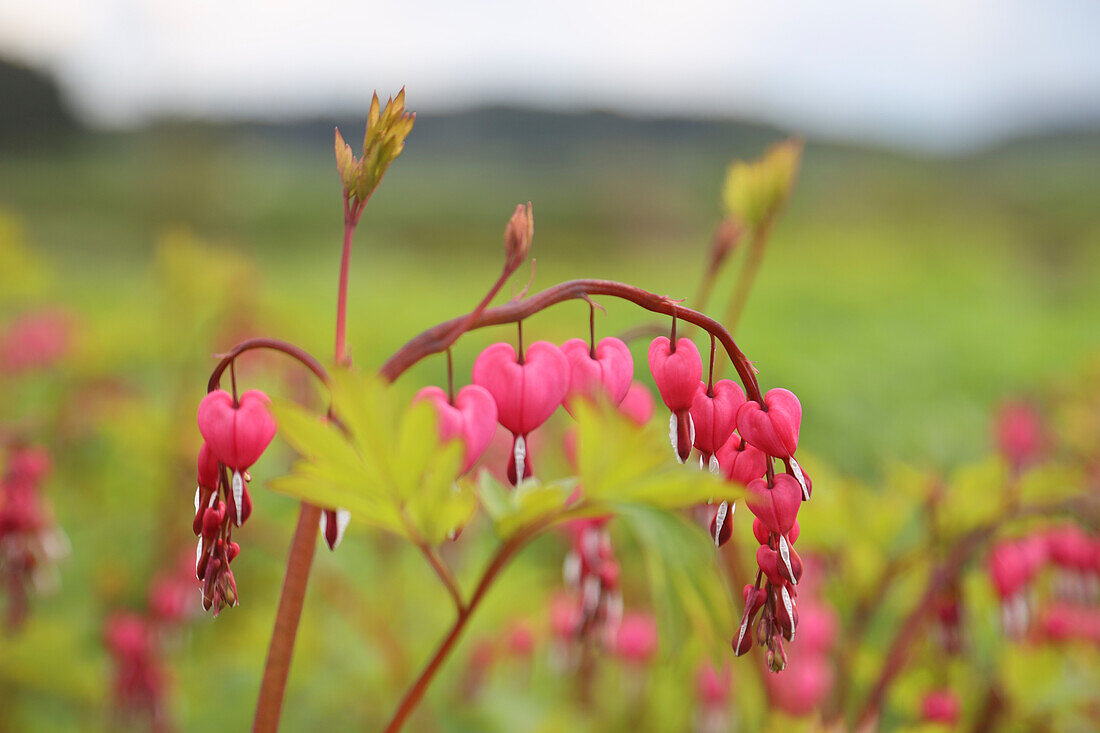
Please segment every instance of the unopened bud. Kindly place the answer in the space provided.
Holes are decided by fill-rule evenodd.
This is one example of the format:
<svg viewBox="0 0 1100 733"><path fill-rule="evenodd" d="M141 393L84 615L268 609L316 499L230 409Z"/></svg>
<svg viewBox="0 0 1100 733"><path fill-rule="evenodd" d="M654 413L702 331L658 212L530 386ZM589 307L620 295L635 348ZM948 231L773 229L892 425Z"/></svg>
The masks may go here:
<svg viewBox="0 0 1100 733"><path fill-rule="evenodd" d="M527 257L533 238L534 230L533 209L530 201L525 205L517 205L513 214L506 226L504 236L506 259L506 270L513 271L518 268Z"/></svg>

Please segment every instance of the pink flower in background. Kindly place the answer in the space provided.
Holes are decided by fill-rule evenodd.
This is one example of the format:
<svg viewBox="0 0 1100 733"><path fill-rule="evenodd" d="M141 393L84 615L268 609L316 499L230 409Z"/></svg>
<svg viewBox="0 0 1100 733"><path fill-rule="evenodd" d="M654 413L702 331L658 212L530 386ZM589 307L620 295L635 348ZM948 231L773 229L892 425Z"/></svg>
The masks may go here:
<svg viewBox="0 0 1100 733"><path fill-rule="evenodd" d="M657 624L651 613L634 612L625 615L619 626L615 639L615 651L619 657L629 664L643 665L651 661L657 649L658 637Z"/></svg>
<svg viewBox="0 0 1100 733"><path fill-rule="evenodd" d="M1025 401L1011 401L1002 405L995 418L995 437L997 446L1005 460L1017 471L1039 459L1044 451L1046 442L1042 420L1037 410Z"/></svg>
<svg viewBox="0 0 1100 733"><path fill-rule="evenodd" d="M0 372L15 374L36 370L47 369L67 354L71 345L71 322L69 316L58 310L49 309L22 314L14 320L0 335Z"/></svg>
<svg viewBox="0 0 1100 733"><path fill-rule="evenodd" d="M535 644L535 637L530 625L523 621L514 621L508 630L506 639L508 651L515 656L520 657L530 657L534 650Z"/></svg>
<svg viewBox="0 0 1100 733"><path fill-rule="evenodd" d="M161 658L157 637L150 625L142 616L129 612L116 612L107 618L104 628L105 642L114 664L113 694L116 711L126 719L142 717L148 718L152 731L168 731L165 703L167 681Z"/></svg>
<svg viewBox="0 0 1100 733"><path fill-rule="evenodd" d="M947 725L953 725L957 723L959 717L960 707L957 697L952 691L945 689L929 691L922 700L921 709L921 714L923 721L931 723L939 723Z"/></svg>

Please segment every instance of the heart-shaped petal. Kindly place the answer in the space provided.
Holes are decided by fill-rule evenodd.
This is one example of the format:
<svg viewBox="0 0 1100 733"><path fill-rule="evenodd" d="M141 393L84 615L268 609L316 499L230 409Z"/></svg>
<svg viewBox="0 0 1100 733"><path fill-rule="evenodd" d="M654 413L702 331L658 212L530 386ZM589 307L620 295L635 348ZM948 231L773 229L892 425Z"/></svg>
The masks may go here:
<svg viewBox="0 0 1100 733"><path fill-rule="evenodd" d="M762 521L758 517L754 517L752 528L755 539L761 544L768 544L770 540L769 531ZM796 519L791 530L786 536L788 542L792 545L796 542L800 531L799 524Z"/></svg>
<svg viewBox="0 0 1100 733"><path fill-rule="evenodd" d="M493 438L497 422L497 407L492 395L485 389L477 385L467 385L457 392L453 406L442 388L432 386L421 389L414 398L413 402L428 401L436 410L438 418L437 427L440 441L444 443L455 439L462 440L465 448L464 459L459 475L466 473L483 453Z"/></svg>
<svg viewBox="0 0 1100 733"><path fill-rule="evenodd" d="M766 469L767 456L761 451L734 434L726 442L716 453L721 472L729 481L745 486L752 481L765 475Z"/></svg>
<svg viewBox="0 0 1100 733"><path fill-rule="evenodd" d="M766 410L754 401L748 401L739 409L736 422L739 434L748 442L766 453L777 458L789 458L797 448L802 410L798 398L787 389L777 388L768 391L764 398Z"/></svg>
<svg viewBox="0 0 1100 733"><path fill-rule="evenodd" d="M747 485L749 494L746 503L751 512L762 521L769 531L782 535L788 535L795 523L798 511L802 503L802 493L800 485L792 476L785 474L777 474L774 478L774 486L769 489L766 479L762 478L754 480Z"/></svg>
<svg viewBox="0 0 1100 733"><path fill-rule="evenodd" d="M560 348L570 365L570 382L564 405L572 415L572 403L579 398L591 400L606 399L616 406L622 402L630 388L633 377L633 359L628 347L622 340L612 337L607 337L600 340L595 349L595 359L591 354L588 342L579 338L569 339Z"/></svg>
<svg viewBox="0 0 1100 733"><path fill-rule="evenodd" d="M757 551L757 562L759 567L772 585L776 587L784 586L787 582L780 572L780 562L779 553L766 545L761 545Z"/></svg>
<svg viewBox="0 0 1100 733"><path fill-rule="evenodd" d="M260 457L275 435L277 427L276 422L269 409L270 401L266 394L258 390L249 390L241 395L238 404L234 407L232 395L223 390L214 390L206 395L200 404L197 414L198 427L204 439L218 460L234 471L245 471Z"/></svg>
<svg viewBox="0 0 1100 733"><path fill-rule="evenodd" d="M708 457L716 453L729 439L736 425L736 420L739 409L745 402L745 395L740 385L730 380L722 379L713 385L709 395L704 383L700 382L698 390L694 396L690 411L695 427L694 447Z"/></svg>
<svg viewBox="0 0 1100 733"><path fill-rule="evenodd" d="M669 338L661 336L654 339L649 347L648 358L650 369L662 398L667 407L674 412L686 411L690 409L702 375L702 362L697 348L692 340L685 338L678 339L675 351L671 353Z"/></svg>
<svg viewBox="0 0 1100 733"><path fill-rule="evenodd" d="M561 403L569 388L569 362L556 345L545 341L538 341L526 348L524 364L518 363L516 353L509 343L490 344L477 358L473 368L473 382L488 390L496 403L499 423L518 436L525 435L543 424Z"/></svg>

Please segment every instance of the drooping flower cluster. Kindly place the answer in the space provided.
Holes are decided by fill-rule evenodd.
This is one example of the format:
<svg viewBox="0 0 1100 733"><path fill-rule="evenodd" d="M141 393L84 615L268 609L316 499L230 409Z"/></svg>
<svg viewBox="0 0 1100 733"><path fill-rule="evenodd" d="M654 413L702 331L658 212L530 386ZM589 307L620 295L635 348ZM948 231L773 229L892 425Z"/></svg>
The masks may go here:
<svg viewBox="0 0 1100 733"><path fill-rule="evenodd" d="M8 598L4 624L9 628L17 628L25 618L31 589L43 590L55 583L55 561L67 553L67 541L55 523L49 506L42 495L42 487L51 467L50 456L44 449L14 444L7 451L4 474L0 479L0 585Z"/></svg>
<svg viewBox="0 0 1100 733"><path fill-rule="evenodd" d="M249 390L238 398L221 389L209 392L198 407L197 420L204 442L198 456L193 532L199 537L195 572L202 585L202 607L217 616L225 605L235 606L238 602L237 588L230 564L240 552L240 545L232 539L233 528L242 526L252 513L252 503L246 483L251 480L248 470L260 457L276 434L276 423L269 409L270 399L260 390Z"/></svg>
<svg viewBox="0 0 1100 733"><path fill-rule="evenodd" d="M576 603L576 610L572 615L572 628L569 635L578 640L595 639L612 646L623 614L623 605L620 583L621 568L615 558L610 536L606 529L607 518L575 521L570 528L573 536L572 546L563 563L563 578Z"/></svg>
<svg viewBox="0 0 1100 733"><path fill-rule="evenodd" d="M160 654L156 631L146 618L138 614L129 612L116 612L107 619L104 632L106 646L114 662L113 693L115 710L124 720L132 720L138 717L144 717L150 721L150 728L155 731L168 730L167 715L165 706L166 674Z"/></svg>
<svg viewBox="0 0 1100 733"><path fill-rule="evenodd" d="M793 546L798 534L797 514L802 502L810 498L812 484L795 459L801 418L801 405L794 394L784 389L772 389L765 395L762 404L747 399L740 386L728 380L701 382L702 362L697 348L690 339L657 337L649 348L649 364L663 400L670 411L670 439L679 461L687 461L693 448L699 451L700 466L748 488L747 505L755 517L753 528L758 543L757 560L760 571L756 584L744 587L745 613L732 645L739 656L752 648L752 626L762 609L756 632L757 641L768 649L768 663L776 672L785 666L782 639L793 640L798 620L795 588L802 576L802 563ZM732 508L723 502L714 510L709 529L716 545L723 545L732 533ZM775 475L771 468L773 459L782 461L787 473Z"/></svg>
<svg viewBox="0 0 1100 733"><path fill-rule="evenodd" d="M1005 634L1016 639L1022 639L1030 632L1038 639L1059 642L1075 639L1100 643L1100 538L1087 533L1075 524L1066 524L1038 532L1021 538L1001 541L990 550L988 565L991 580L1001 602L1002 621ZM1044 599L1037 598L1037 581L1044 568L1052 571L1052 597ZM1036 612L1039 603L1046 604Z"/></svg>
<svg viewBox="0 0 1100 733"><path fill-rule="evenodd" d="M169 677L163 651L165 639L200 611L193 597L193 569L190 559L184 554L179 562L154 578L150 585L146 610L142 613L120 610L110 613L104 623L104 638L113 666L113 704L116 714L123 720L130 722L143 719L152 731L168 731L173 728L168 707Z"/></svg>

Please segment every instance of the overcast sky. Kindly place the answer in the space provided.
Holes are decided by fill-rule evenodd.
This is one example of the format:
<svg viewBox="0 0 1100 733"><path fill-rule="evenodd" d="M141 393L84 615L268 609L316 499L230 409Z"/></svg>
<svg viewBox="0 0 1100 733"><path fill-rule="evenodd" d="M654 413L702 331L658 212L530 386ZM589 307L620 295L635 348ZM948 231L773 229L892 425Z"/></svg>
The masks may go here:
<svg viewBox="0 0 1100 733"><path fill-rule="evenodd" d="M731 1L559 0L535 4L513 1L229 0L0 0L0 51L57 73L71 101L86 118L104 126L129 125L164 113L222 117L299 115L365 109L370 92L407 86L411 108L430 112L497 102L571 109L608 108L657 114L738 116L774 122L804 132L933 148L960 147L1023 131L1100 121L1100 3L1095 0L922 0L906 3L883 0Z"/></svg>

